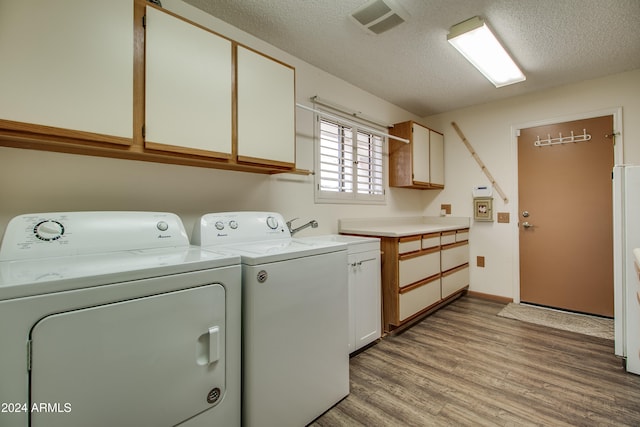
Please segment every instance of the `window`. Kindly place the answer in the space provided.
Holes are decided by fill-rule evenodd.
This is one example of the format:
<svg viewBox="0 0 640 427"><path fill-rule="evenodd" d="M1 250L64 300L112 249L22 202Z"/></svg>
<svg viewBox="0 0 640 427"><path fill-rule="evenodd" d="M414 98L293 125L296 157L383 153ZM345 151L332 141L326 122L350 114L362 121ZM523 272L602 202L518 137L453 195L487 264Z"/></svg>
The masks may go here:
<svg viewBox="0 0 640 427"><path fill-rule="evenodd" d="M383 151L384 137L366 130L359 129L357 125L323 117L318 117L316 176L316 202L385 203L385 197Z"/></svg>

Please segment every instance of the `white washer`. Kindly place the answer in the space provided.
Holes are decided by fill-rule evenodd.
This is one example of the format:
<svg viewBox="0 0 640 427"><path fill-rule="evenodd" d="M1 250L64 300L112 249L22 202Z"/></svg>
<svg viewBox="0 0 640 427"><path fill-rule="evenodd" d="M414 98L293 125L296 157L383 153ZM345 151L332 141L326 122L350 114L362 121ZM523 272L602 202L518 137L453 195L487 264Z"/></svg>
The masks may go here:
<svg viewBox="0 0 640 427"><path fill-rule="evenodd" d="M308 424L349 394L349 368L347 295L346 244L338 242L292 239L281 214L268 212L237 212L233 213L215 213L204 215L194 229L191 241L206 248L229 251L241 256L242 264L243 306L243 380L242 421L244 426L276 427L301 426Z"/></svg>
<svg viewBox="0 0 640 427"><path fill-rule="evenodd" d="M240 425L241 290L239 256L205 251L190 245L181 220L174 214L142 212L71 212L21 215L11 220L7 227L0 250L0 361L0 426L171 426Z"/></svg>

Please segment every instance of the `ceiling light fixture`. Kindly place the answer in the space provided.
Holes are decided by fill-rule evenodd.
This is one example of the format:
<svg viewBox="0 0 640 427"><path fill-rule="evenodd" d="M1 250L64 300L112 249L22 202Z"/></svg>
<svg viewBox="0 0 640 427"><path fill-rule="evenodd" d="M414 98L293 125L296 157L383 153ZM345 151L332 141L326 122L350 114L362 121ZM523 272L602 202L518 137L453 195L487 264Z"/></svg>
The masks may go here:
<svg viewBox="0 0 640 427"><path fill-rule="evenodd" d="M523 81L527 79L502 46L482 19L477 16L450 27L447 39L456 49L490 81L497 87L500 87Z"/></svg>

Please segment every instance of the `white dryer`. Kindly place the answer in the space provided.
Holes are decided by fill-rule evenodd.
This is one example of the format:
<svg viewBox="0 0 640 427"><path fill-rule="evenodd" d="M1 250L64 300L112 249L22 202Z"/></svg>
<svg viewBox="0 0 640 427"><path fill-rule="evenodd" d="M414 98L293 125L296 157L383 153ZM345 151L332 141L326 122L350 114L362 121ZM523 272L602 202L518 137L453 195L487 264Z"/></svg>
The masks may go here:
<svg viewBox="0 0 640 427"><path fill-rule="evenodd" d="M300 427L308 424L349 394L349 368L347 295L347 245L341 242L303 240L292 238L281 214L269 212L208 213L197 223L192 236L192 242L214 250L228 251L241 256L243 296L243 380L242 423L246 426L273 427Z"/></svg>
<svg viewBox="0 0 640 427"><path fill-rule="evenodd" d="M21 215L11 220L6 229L0 250L0 394L0 425L4 427L21 426L186 426L240 426L241 289L239 256L206 251L190 245L181 220L174 214L143 212L70 212Z"/></svg>

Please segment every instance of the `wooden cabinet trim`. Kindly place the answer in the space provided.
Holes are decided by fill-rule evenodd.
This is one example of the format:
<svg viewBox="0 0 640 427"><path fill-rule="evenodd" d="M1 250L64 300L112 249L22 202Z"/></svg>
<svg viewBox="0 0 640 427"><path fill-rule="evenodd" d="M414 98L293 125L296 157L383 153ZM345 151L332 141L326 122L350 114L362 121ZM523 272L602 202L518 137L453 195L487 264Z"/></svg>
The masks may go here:
<svg viewBox="0 0 640 427"><path fill-rule="evenodd" d="M411 235L413 236L408 236L400 237L398 240L399 243L402 243L412 241L419 240L423 237L420 235Z"/></svg>
<svg viewBox="0 0 640 427"><path fill-rule="evenodd" d="M149 141L145 141L145 148L151 150L155 150L165 152L169 152L185 154L195 156L200 156L204 158L211 158L222 159L226 160L231 159L231 154L213 151L191 148L187 147L170 145L161 143L157 143Z"/></svg>
<svg viewBox="0 0 640 427"><path fill-rule="evenodd" d="M416 251L403 254L399 254L398 259L399 260L405 260L415 258L433 253L440 252L440 247L430 247L432 248L422 249Z"/></svg>
<svg viewBox="0 0 640 427"><path fill-rule="evenodd" d="M270 166L274 168L287 169L295 168L295 164L287 162L282 162L271 160L256 158L245 156L237 156L238 163L244 163L256 165L266 165Z"/></svg>
<svg viewBox="0 0 640 427"><path fill-rule="evenodd" d="M2 119L0 119L0 136L30 139L37 139L39 140L48 138L55 139L62 141L67 140L71 140L77 143L92 142L111 144L123 147L132 146L134 142L132 138L119 137L76 130L60 128L42 125L18 122Z"/></svg>
<svg viewBox="0 0 640 427"><path fill-rule="evenodd" d="M407 285L398 289L400 295L411 291L415 289L429 284L441 278L443 274L439 273L433 275L414 283Z"/></svg>
<svg viewBox="0 0 640 427"><path fill-rule="evenodd" d="M439 232L435 232L437 233L431 233L423 234L419 237L422 239L427 239L437 237L438 237L442 234Z"/></svg>
<svg viewBox="0 0 640 427"><path fill-rule="evenodd" d="M450 275L462 270L469 268L469 263L466 263L448 270L441 273L441 274L443 278Z"/></svg>
<svg viewBox="0 0 640 427"><path fill-rule="evenodd" d="M456 247L468 245L468 241L466 239L465 241L461 241L442 245L442 250L450 249Z"/></svg>

